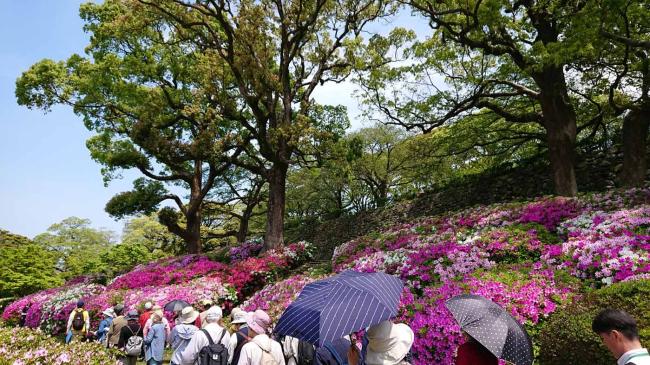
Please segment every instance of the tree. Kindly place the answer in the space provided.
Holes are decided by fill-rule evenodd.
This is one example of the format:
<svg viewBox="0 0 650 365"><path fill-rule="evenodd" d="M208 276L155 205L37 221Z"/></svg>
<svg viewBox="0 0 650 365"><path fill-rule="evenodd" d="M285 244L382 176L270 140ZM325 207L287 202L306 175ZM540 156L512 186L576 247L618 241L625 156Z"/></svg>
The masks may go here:
<svg viewBox="0 0 650 365"><path fill-rule="evenodd" d="M56 256L44 248L25 237L13 234L0 229L0 264L2 268L0 272L0 297L11 297L27 295L45 289L61 285L63 281L55 270Z"/></svg>
<svg viewBox="0 0 650 365"><path fill-rule="evenodd" d="M69 105L82 117L87 128L96 134L86 142L92 158L101 164L105 182L118 177L121 170L136 169L146 177L134 181L134 190L116 195L106 206L107 212L117 218L141 213L148 214L157 211L160 203L168 199L176 204L176 210L167 207L159 213L160 222L186 242L188 253L201 253L201 217L202 203L218 176L230 167L223 157L236 158L243 148L238 146L243 143L234 131L238 125L223 117L221 106L214 103L214 90L222 78L221 71L211 67L210 54L185 41L185 35L162 17L133 1L107 0L101 4L89 3L81 5L80 14L85 23L84 30L91 33L90 43L86 50L87 56L73 55L66 61L58 62L45 59L35 64L17 80L16 93L19 104L48 111L55 104ZM168 191L166 185L179 187L189 192L187 201Z"/></svg>
<svg viewBox="0 0 650 365"><path fill-rule="evenodd" d="M318 0L314 1L292 0L285 1L265 0L256 2L244 0L201 0L191 1L175 0L155 1L139 0L163 15L186 33L186 40L193 42L195 46L217 56L219 60L212 66L228 73L236 93L225 91L218 95L220 105L224 105L224 116L238 123L253 143L249 144L246 160L231 158L232 162L264 178L269 184L265 244L268 249L282 244L286 197L286 178L289 167L301 153L297 151L304 141L311 141L317 126L309 114L314 104L311 97L317 87L326 82L339 82L345 79L353 66L352 58L360 42L360 33L368 23L384 13L384 5L380 0L340 1Z"/></svg>
<svg viewBox="0 0 650 365"><path fill-rule="evenodd" d="M158 217L154 214L149 215L142 215L129 219L125 224L122 233L121 244L127 246L140 246L145 247L149 254L156 257L164 255L179 255L184 253L186 248L183 240L178 236L172 233L163 225L159 222Z"/></svg>
<svg viewBox="0 0 650 365"><path fill-rule="evenodd" d="M605 41L601 43L599 61L590 74L609 83L608 102L616 115L624 115L622 130L623 163L620 178L622 185L626 187L641 187L645 181L647 166L646 162L648 129L650 125L650 41L646 40L650 29L650 10L645 1L631 0L604 0L599 3L600 25L599 34Z"/></svg>
<svg viewBox="0 0 650 365"><path fill-rule="evenodd" d="M109 250L113 243L113 232L91 228L91 220L75 217L70 217L50 226L46 233L35 236L34 241L45 249L53 253L57 259L56 268L60 271L63 278L68 279L81 275L104 272L104 264L101 260L100 255Z"/></svg>
<svg viewBox="0 0 650 365"><path fill-rule="evenodd" d="M413 35L398 29L388 37L376 40L372 56L380 66L372 70L372 76L364 81L370 89L365 97L379 106L391 122L428 132L465 115L486 110L512 123L525 124L532 123L540 125L544 131L556 193L573 197L577 191L574 169L574 149L579 128L574 104L565 71L567 65L592 55L590 40L572 32L576 22L585 21L594 4L561 1L544 2L534 1L480 0L465 2L453 0L406 0L406 4L427 19L434 32L431 37L408 48L406 56L416 58L419 62L390 67L393 44L403 45L413 41ZM389 95L384 99L381 92L386 81L410 75L408 88L395 91L402 98L398 100ZM583 123L581 129L596 122L590 120Z"/></svg>

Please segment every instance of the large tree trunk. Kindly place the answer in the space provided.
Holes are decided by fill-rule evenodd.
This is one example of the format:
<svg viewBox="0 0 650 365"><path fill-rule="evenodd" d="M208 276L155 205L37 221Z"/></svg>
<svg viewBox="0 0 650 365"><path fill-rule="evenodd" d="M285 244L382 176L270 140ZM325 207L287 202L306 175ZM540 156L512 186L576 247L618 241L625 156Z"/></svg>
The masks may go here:
<svg viewBox="0 0 650 365"><path fill-rule="evenodd" d="M269 172L269 195L266 227L265 240L265 249L270 249L275 248L283 244L283 236L286 189L286 179L288 166L280 163L275 163Z"/></svg>
<svg viewBox="0 0 650 365"><path fill-rule="evenodd" d="M200 215L200 211L197 211L192 217L188 216L187 219L186 236L185 238L187 250L189 254L200 254L202 251L202 245L200 233L201 223Z"/></svg>
<svg viewBox="0 0 650 365"><path fill-rule="evenodd" d="M190 192L190 200L187 208L186 219L186 235L185 239L188 253L193 254L198 254L202 252L201 231L201 214L202 198L201 194L203 177L202 162L200 161L194 161L194 172Z"/></svg>
<svg viewBox="0 0 650 365"><path fill-rule="evenodd" d="M629 112L624 119L622 131L623 155L623 163L622 170L620 174L620 179L622 187L639 187L644 184L646 173L646 143L650 121L650 110L635 109Z"/></svg>
<svg viewBox="0 0 650 365"><path fill-rule="evenodd" d="M563 71L560 67L544 71L541 76L536 80L540 88L540 99L543 116L543 124L545 128L555 191L556 195L567 196L575 196L577 192L577 186L574 168L575 160L575 144L577 131L575 111L568 95Z"/></svg>

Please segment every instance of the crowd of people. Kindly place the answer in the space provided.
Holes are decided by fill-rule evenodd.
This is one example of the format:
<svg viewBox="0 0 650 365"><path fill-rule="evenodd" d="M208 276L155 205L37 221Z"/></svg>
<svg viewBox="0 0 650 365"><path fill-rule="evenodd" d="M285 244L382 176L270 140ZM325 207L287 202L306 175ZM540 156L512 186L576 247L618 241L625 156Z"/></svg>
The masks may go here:
<svg viewBox="0 0 650 365"><path fill-rule="evenodd" d="M131 310L125 314L123 305L119 304L103 311L103 318L96 332L90 331L90 315L84 308L84 302L80 300L76 308L70 313L67 325L66 342L93 338L108 347L121 350L121 363L127 365L135 365L139 357L149 365L162 365L165 348L170 346L172 353L170 365L395 365L409 365L409 353L415 338L413 331L407 324L384 321L368 328L362 339L346 336L317 348L296 338L285 336L276 339L271 332L272 320L263 310L257 310L251 313L235 308L230 312L229 325L225 325L222 309L209 301L199 302L199 311L190 305L175 311L172 324L165 318L162 307L146 302L143 311ZM617 365L650 365L650 354L641 345L636 321L628 314L619 310L609 309L601 312L593 321L593 330L617 359ZM498 365L498 358L465 332L466 342L458 348L456 365Z"/></svg>

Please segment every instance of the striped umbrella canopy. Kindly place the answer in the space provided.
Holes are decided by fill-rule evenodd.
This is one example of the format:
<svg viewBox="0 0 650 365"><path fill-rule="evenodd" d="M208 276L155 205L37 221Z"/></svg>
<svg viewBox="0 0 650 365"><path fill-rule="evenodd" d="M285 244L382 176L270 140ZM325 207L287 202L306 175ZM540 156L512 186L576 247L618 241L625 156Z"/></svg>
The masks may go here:
<svg viewBox="0 0 650 365"><path fill-rule="evenodd" d="M402 281L397 277L383 273L363 273L347 270L335 276L311 283L305 286L299 296L283 313L275 329L276 333L297 338L318 346L322 346L344 336L396 316L403 287Z"/></svg>
<svg viewBox="0 0 650 365"><path fill-rule="evenodd" d="M524 327L499 305L480 295L463 294L449 299L445 304L463 330L498 358L508 361L516 365L531 365L533 361L533 355L532 342Z"/></svg>

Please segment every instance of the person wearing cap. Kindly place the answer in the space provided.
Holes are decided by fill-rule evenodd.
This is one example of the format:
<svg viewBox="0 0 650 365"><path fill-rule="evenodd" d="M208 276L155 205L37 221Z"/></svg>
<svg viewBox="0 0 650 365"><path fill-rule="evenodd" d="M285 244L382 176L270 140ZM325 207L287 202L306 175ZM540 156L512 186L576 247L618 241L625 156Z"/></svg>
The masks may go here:
<svg viewBox="0 0 650 365"><path fill-rule="evenodd" d="M153 305L151 302L147 301L144 305L144 310L139 319L139 324L144 328L153 311L152 309Z"/></svg>
<svg viewBox="0 0 650 365"><path fill-rule="evenodd" d="M162 317L157 313L153 313L150 318L153 324L147 335L144 338L145 360L148 365L162 365L163 358L166 340L165 328L162 322Z"/></svg>
<svg viewBox="0 0 650 365"><path fill-rule="evenodd" d="M76 308L70 313L67 324L66 334L66 343L70 343L73 338L79 338L84 339L90 332L90 319L89 314L84 308L85 303L82 299L77 302ZM81 328L76 328L74 323L76 318L84 322Z"/></svg>
<svg viewBox="0 0 650 365"><path fill-rule="evenodd" d="M213 302L208 299L204 299L199 302L200 307L202 310L195 324L198 328L203 328L205 324L205 318L209 309L213 306Z"/></svg>
<svg viewBox="0 0 650 365"><path fill-rule="evenodd" d="M119 340L120 334L123 327L127 325L127 321L124 315L123 317L124 304L116 304L113 309L115 313L115 316L110 324L109 329L106 335L108 339L107 347L117 347Z"/></svg>
<svg viewBox="0 0 650 365"><path fill-rule="evenodd" d="M207 331L213 343L221 343L227 350L229 347L230 336L226 329L219 325L222 316L222 312L220 308L215 306L209 309L205 318L206 324L203 330ZM183 365L198 364L198 357L199 353L204 347L208 346L210 342L203 331L198 331L193 334L191 339L186 348L181 353L181 364Z"/></svg>
<svg viewBox="0 0 650 365"><path fill-rule="evenodd" d="M366 333L367 337L367 345L365 357L365 365L409 365L409 363L405 360L414 341L414 333L408 325L401 323L395 324L389 321L384 321L370 327ZM357 365L359 361L355 350L356 346L352 345L348 354L348 363L351 365Z"/></svg>
<svg viewBox="0 0 650 365"><path fill-rule="evenodd" d="M173 354L171 360L171 365L181 365L181 354L185 349L189 343L192 337L199 329L194 324L196 320L199 316L199 312L189 305L188 307L183 308L177 318L177 323L172 330L169 338L169 342L173 351Z"/></svg>
<svg viewBox="0 0 650 365"><path fill-rule="evenodd" d="M272 339L268 336L269 328L271 324L271 320L267 313L261 310L257 310L247 317L248 332L251 339L242 347L240 356L237 365L261 365L263 358L272 358L276 365L285 365L285 360L281 346L278 342Z"/></svg>
<svg viewBox="0 0 650 365"><path fill-rule="evenodd" d="M139 323L139 314L137 310L132 310L128 312L126 317L127 325L121 328L119 339L117 346L120 349L124 349L130 337L135 336L142 336L142 327ZM138 356L134 356L126 355L122 360L123 365L136 365L137 360Z"/></svg>
<svg viewBox="0 0 650 365"><path fill-rule="evenodd" d="M159 315L162 319L162 325L163 323L165 330L166 336L168 339L171 333L171 327L169 323L169 322L164 315L164 313L161 306L157 305L156 305L152 307L152 309L151 313L155 313ZM149 318L142 327L143 327L143 336L146 336L151 327L152 327L153 323L150 318Z"/></svg>
<svg viewBox="0 0 650 365"><path fill-rule="evenodd" d="M95 337L96 337L98 342L103 343L107 338L107 334L109 330L110 326L115 315L113 308L107 308L101 313L104 317L100 323L98 329L95 333Z"/></svg>
<svg viewBox="0 0 650 365"><path fill-rule="evenodd" d="M237 307L231 311L231 323L233 331L230 339L229 356L229 363L236 365L239 359L242 347L249 341L248 330L246 320L248 313Z"/></svg>

